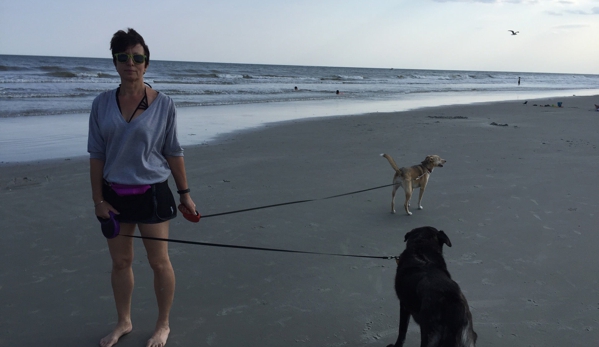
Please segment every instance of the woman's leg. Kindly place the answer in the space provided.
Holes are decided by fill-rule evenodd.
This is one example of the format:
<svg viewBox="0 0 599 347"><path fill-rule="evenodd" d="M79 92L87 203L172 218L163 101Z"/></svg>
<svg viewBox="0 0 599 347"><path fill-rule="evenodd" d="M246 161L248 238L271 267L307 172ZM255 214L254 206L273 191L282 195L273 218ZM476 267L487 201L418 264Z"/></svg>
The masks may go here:
<svg viewBox="0 0 599 347"><path fill-rule="evenodd" d="M132 269L133 253L133 239L126 237L117 237L112 239L107 240L112 261L111 283L117 311L118 321L114 330L100 341L100 346L105 347L110 347L117 343L120 337L128 333L132 330L131 314L131 301L134 284L134 278ZM120 234L133 235L135 228L135 224L120 223Z"/></svg>
<svg viewBox="0 0 599 347"><path fill-rule="evenodd" d="M168 253L168 243L163 241L149 240L145 239L143 240L147 253L149 263L154 273L154 288L158 305L158 318L153 336L150 339L147 344L148 347L161 347L165 345L170 332L169 321L169 316L174 297L175 285L175 277ZM139 228L142 236L162 238L168 238L169 232L169 221L157 224L140 224Z"/></svg>

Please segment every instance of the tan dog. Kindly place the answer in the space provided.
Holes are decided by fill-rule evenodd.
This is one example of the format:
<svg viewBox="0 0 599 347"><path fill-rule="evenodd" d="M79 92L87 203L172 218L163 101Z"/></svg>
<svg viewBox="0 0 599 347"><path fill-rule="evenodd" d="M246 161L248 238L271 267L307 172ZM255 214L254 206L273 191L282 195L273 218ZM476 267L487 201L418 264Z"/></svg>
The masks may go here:
<svg viewBox="0 0 599 347"><path fill-rule="evenodd" d="M403 187L405 194L405 201L404 206L408 216L413 214L409 211L410 201L414 189L420 187L418 205L418 209L423 209L421 202L430 175L435 167L442 167L447 161L436 155L429 155L418 165L407 167L399 168L391 156L383 153L381 156L386 158L396 172L393 179L392 202L391 207L392 213L396 213L395 206L395 198L396 192L399 187Z"/></svg>

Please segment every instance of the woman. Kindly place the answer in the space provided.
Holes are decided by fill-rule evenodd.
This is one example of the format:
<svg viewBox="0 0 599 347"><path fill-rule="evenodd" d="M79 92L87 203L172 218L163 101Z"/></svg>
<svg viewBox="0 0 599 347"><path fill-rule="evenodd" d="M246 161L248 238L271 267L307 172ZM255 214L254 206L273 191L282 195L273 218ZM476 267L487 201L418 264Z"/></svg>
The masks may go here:
<svg viewBox="0 0 599 347"><path fill-rule="evenodd" d="M90 155L90 177L96 217L110 219L110 213L114 214L122 235L133 235L137 225L142 236L168 238L169 230L169 220L176 217L176 205L167 180L172 173L180 198L182 212L196 211L196 207L189 194L182 149L178 142L176 130L176 113L173 101L144 83L143 77L149 65L150 52L142 37L133 29L116 32L111 41L113 62L121 79L119 88L100 94L93 102L89 125L88 151ZM107 347L116 344L119 338L132 330L131 313L131 301L134 284L132 267L133 255L133 238L120 236L107 240L112 262L111 282L119 320L114 330L100 341L100 346ZM158 305L158 318L154 332L147 344L148 347L165 346L169 333L169 315L174 296L175 282L174 272L168 254L168 242L143 240L154 276L154 288ZM124 184L127 191L123 192L119 190Z"/></svg>

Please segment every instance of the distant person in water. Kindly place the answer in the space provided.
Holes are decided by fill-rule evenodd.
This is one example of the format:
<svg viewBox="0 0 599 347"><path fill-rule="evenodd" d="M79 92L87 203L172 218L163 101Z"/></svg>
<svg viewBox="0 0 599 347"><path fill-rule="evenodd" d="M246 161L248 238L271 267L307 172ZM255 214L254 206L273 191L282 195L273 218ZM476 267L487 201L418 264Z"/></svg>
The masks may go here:
<svg viewBox="0 0 599 347"><path fill-rule="evenodd" d="M338 90L336 90L336 94L339 95L340 93L340 91Z"/></svg>
<svg viewBox="0 0 599 347"><path fill-rule="evenodd" d="M518 86L519 86L521 82L521 78L519 76L518 78Z"/></svg>
<svg viewBox="0 0 599 347"><path fill-rule="evenodd" d="M298 91L298 87L296 85L294 88L295 91Z"/></svg>
<svg viewBox="0 0 599 347"><path fill-rule="evenodd" d="M599 105L595 104L594 105L596 109L596 111L599 111Z"/></svg>

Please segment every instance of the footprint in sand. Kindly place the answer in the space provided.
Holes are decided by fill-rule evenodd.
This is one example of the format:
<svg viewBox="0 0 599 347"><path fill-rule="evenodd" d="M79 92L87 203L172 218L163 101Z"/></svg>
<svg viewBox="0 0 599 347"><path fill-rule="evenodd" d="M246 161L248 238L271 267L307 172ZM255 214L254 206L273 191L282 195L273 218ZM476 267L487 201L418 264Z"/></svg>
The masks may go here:
<svg viewBox="0 0 599 347"><path fill-rule="evenodd" d="M22 177L14 177L13 179L6 183L5 188L9 190L25 188L41 185L41 184L49 181L50 179L47 175L42 179L34 177L24 176Z"/></svg>

